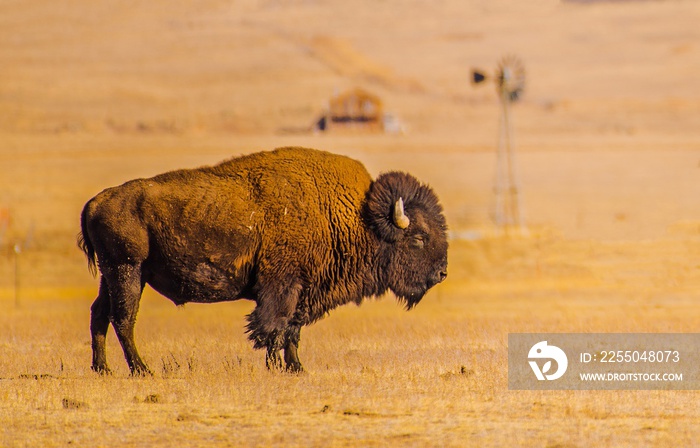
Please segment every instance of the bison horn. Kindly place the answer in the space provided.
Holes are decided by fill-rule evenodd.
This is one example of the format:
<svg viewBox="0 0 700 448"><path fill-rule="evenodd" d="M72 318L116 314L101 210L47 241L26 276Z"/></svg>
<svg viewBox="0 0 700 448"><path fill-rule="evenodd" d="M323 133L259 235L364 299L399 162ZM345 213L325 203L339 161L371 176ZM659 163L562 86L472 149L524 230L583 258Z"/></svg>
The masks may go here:
<svg viewBox="0 0 700 448"><path fill-rule="evenodd" d="M410 223L410 220L405 213L404 208L403 199L399 197L399 200L394 204L393 217L394 222L397 227L401 229L404 229L408 227Z"/></svg>

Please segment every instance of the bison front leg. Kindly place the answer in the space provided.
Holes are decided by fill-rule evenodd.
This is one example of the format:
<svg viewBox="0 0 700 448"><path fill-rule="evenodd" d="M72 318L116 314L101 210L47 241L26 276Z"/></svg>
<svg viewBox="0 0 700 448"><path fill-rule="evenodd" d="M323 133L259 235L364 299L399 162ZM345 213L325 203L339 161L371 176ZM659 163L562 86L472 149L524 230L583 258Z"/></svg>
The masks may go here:
<svg viewBox="0 0 700 448"><path fill-rule="evenodd" d="M266 343L267 352L266 355L266 366L269 370L278 371L282 370L283 367L281 358L279 352L281 348L282 342L282 338L276 330L275 332L268 336Z"/></svg>
<svg viewBox="0 0 700 448"><path fill-rule="evenodd" d="M274 370L278 371L285 370L292 373L298 373L303 372L303 367L300 362L298 356L298 345L300 338L300 327L295 325L289 327L283 332L276 331L269 335L264 345L267 349L266 358L266 365L269 370ZM284 367L280 353L280 349L284 349Z"/></svg>
<svg viewBox="0 0 700 448"><path fill-rule="evenodd" d="M301 366L296 353L296 345L298 341L298 330L289 332L291 320L296 309L302 287L294 282L281 281L266 285L258 294L257 307L247 316L249 337L254 342L255 349L266 348L266 364L269 370L283 370L284 368L279 351L284 348L285 352L285 360L288 370L293 365L291 370L298 371Z"/></svg>
<svg viewBox="0 0 700 448"><path fill-rule="evenodd" d="M266 349L266 365L269 370L281 370L283 366L279 352L282 347L283 339L283 333L277 330L267 330L262 324L258 307L246 317L248 321L247 330L249 334L249 338L254 344L254 349Z"/></svg>
<svg viewBox="0 0 700 448"><path fill-rule="evenodd" d="M286 329L284 341L284 359L286 366L286 371L294 373L300 373L304 371L303 367L298 358L298 346L300 339L300 326L296 325L292 325Z"/></svg>

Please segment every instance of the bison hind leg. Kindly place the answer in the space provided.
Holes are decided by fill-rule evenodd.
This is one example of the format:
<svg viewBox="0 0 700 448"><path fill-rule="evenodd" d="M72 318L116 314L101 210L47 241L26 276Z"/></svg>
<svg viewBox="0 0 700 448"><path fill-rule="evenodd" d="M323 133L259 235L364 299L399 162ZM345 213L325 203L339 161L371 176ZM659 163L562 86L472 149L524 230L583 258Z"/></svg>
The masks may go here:
<svg viewBox="0 0 700 448"><path fill-rule="evenodd" d="M102 278L98 295L91 307L91 321L90 326L92 341L92 346L93 358L91 367L93 371L103 375L112 374L107 364L106 355L106 335L109 325L110 301L108 289L104 278Z"/></svg>
<svg viewBox="0 0 700 448"><path fill-rule="evenodd" d="M140 298L145 284L141 278L141 264L135 265L123 264L111 269L103 269L103 278L107 280L110 300L110 312L109 316L123 350L124 354L132 375L137 376L152 375L152 373L140 356L136 347L134 336L134 327L139 307Z"/></svg>

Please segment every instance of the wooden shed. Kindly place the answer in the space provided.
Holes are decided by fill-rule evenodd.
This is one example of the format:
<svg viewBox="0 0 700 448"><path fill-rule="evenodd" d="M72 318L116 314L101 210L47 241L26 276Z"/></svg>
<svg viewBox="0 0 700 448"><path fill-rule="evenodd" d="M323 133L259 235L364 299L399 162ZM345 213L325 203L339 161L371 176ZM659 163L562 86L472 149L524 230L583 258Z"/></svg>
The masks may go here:
<svg viewBox="0 0 700 448"><path fill-rule="evenodd" d="M380 132L384 131L384 115L382 103L379 97L368 92L360 88L356 88L334 95L329 101L328 111L318 121L316 127L320 130L324 131L329 130L340 130L368 132Z"/></svg>

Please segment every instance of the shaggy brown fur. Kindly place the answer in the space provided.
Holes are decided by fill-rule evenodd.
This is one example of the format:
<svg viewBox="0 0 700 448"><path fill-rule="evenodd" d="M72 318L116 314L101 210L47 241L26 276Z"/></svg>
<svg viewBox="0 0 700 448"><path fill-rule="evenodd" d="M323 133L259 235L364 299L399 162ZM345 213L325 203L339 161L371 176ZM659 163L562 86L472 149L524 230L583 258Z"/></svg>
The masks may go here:
<svg viewBox="0 0 700 448"><path fill-rule="evenodd" d="M108 373L105 351L105 336L111 321L133 375L150 372L136 350L133 331L142 291L146 283L177 304L252 299L258 305L247 318L249 336L256 348L267 348L267 367L282 368L281 348L287 370L302 371L297 352L301 327L318 320L335 307L350 302L360 303L364 297L380 295L390 289L410 308L417 304L428 289L445 278L447 262L446 223L434 192L408 174L396 172L384 174L373 181L362 164L349 158L306 148L282 148L232 159L212 167L174 171L148 179L139 179L102 191L84 206L79 242L94 273L97 261L101 275L100 291L92 307L91 325L94 371ZM400 197L411 225L403 229L394 221L393 212Z"/></svg>

